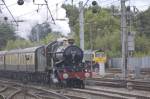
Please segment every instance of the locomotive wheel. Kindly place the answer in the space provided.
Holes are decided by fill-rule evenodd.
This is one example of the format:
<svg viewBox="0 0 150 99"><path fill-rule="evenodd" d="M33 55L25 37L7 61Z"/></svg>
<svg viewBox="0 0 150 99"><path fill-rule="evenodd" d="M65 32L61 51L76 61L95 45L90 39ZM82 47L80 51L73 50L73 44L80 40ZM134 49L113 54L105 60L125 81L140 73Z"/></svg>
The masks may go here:
<svg viewBox="0 0 150 99"><path fill-rule="evenodd" d="M82 89L84 89L85 88L85 84L83 80L81 80L80 87Z"/></svg>
<svg viewBox="0 0 150 99"><path fill-rule="evenodd" d="M71 86L69 87L74 88L75 86L75 81L73 80L71 80Z"/></svg>
<svg viewBox="0 0 150 99"><path fill-rule="evenodd" d="M83 88L83 81L81 80L79 80L79 88Z"/></svg>
<svg viewBox="0 0 150 99"><path fill-rule="evenodd" d="M72 87L75 88L80 88L80 80L78 79L73 79L72 82Z"/></svg>
<svg viewBox="0 0 150 99"><path fill-rule="evenodd" d="M76 83L78 83L76 79L73 79L72 81L72 85L70 85L74 88L75 88L79 87L77 86L78 84Z"/></svg>
<svg viewBox="0 0 150 99"><path fill-rule="evenodd" d="M63 83L61 82L59 82L58 85L59 88L63 88Z"/></svg>
<svg viewBox="0 0 150 99"><path fill-rule="evenodd" d="M80 80L76 80L76 87L78 88L82 87L81 86Z"/></svg>
<svg viewBox="0 0 150 99"><path fill-rule="evenodd" d="M78 80L80 79L76 80L76 82L74 84L75 88L79 88L84 89L85 87L84 81L82 80Z"/></svg>
<svg viewBox="0 0 150 99"><path fill-rule="evenodd" d="M68 81L67 79L67 86L68 88L72 88L73 86L73 82L70 78Z"/></svg>

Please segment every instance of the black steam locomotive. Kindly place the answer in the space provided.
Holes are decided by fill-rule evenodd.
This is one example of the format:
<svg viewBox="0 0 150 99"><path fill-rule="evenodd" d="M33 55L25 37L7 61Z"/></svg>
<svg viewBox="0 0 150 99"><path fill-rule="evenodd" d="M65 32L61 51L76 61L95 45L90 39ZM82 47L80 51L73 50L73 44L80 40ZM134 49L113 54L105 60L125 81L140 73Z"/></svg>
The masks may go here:
<svg viewBox="0 0 150 99"><path fill-rule="evenodd" d="M62 86L64 86L84 88L84 79L89 76L89 73L85 72L84 67L82 63L83 56L83 52L80 48L73 44L73 39L68 39L70 40L63 40L59 41L59 40L52 42L49 44L45 46L34 47L30 48L20 49L8 51L0 51L0 76L2 77L19 80L23 81L34 82L43 83L51 85L56 84Z"/></svg>

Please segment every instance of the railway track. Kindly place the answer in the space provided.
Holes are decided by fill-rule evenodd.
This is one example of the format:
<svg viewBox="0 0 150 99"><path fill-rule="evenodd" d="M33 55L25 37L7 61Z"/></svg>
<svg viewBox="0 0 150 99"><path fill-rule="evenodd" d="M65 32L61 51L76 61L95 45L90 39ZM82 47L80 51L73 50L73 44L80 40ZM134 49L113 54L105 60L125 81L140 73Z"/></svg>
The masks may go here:
<svg viewBox="0 0 150 99"><path fill-rule="evenodd" d="M130 90L123 88L114 88L106 87L92 86L93 87L89 86L86 86L86 89L95 91L100 92L104 92L112 94L116 94L127 97L131 97L129 99L131 98L136 99L150 99L150 94L149 96L150 92L141 91L137 90L134 90L130 91L132 90L128 91Z"/></svg>
<svg viewBox="0 0 150 99"><path fill-rule="evenodd" d="M127 80L117 79L119 80L111 79L105 79L97 78L93 78L91 79L87 79L86 82L87 85L91 85L104 86L115 87L120 88L118 87L122 88L126 88L140 90L150 91L150 81L146 81L136 80Z"/></svg>
<svg viewBox="0 0 150 99"><path fill-rule="evenodd" d="M107 69L107 72L112 73L116 73L114 74L118 73L122 73L122 70L118 68L111 68ZM143 67L140 71L141 74L143 75L150 74L150 69L144 68ZM134 72L129 70L128 72L132 73Z"/></svg>
<svg viewBox="0 0 150 99"><path fill-rule="evenodd" d="M0 91L0 99L70 99L70 98L59 93L58 93L54 90L50 90L43 87L36 86L24 84L19 83L10 81L4 81L0 80L1 87L2 87Z"/></svg>
<svg viewBox="0 0 150 99"><path fill-rule="evenodd" d="M150 92L144 93L146 92L141 93L141 92L138 93L137 91L133 90L129 90L125 88L121 87L120 86L120 90L117 86L117 88L113 87L105 87L101 85L102 86L86 86L86 88L84 89L64 88L66 89L53 90L42 86L41 87L36 85L35 86L31 85L27 85L14 82L6 81L0 81L0 85L1 91L0 89L0 99L150 99ZM104 81L103 83L107 81L113 81L110 79L95 79L95 81ZM119 80L114 83L117 83L121 81L122 80ZM111 83L108 83L105 85L109 84ZM1 98L1 97L5 97L3 98ZM131 81L134 82L136 81ZM143 82L138 82L141 83Z"/></svg>
<svg viewBox="0 0 150 99"><path fill-rule="evenodd" d="M59 89L59 90L57 89L53 90L55 89L50 89L47 87L46 89L46 86L41 86L41 85L37 87L37 85L26 85L10 80L6 81L8 80L4 81L0 80L0 83L2 86L3 93L0 92L0 95L2 95L2 97L4 97L4 98L5 99L86 99L86 98L78 96L71 95L69 94L70 95L65 95L63 94L64 90L68 90L68 88L66 89ZM14 88L17 90L7 91L10 90L8 88L8 87L10 88ZM5 93L9 93L8 92L10 93L6 95ZM5 89L8 89L8 90L7 90ZM0 98L0 99L2 99L2 98Z"/></svg>
<svg viewBox="0 0 150 99"><path fill-rule="evenodd" d="M126 89L115 89L115 88L113 89L109 87L101 87L97 86L91 87L93 86L86 86L86 89L67 89L66 92L65 90L63 94L67 96L71 96L74 97L70 99L150 99L150 97L149 92L145 93L146 92L136 91L130 91Z"/></svg>

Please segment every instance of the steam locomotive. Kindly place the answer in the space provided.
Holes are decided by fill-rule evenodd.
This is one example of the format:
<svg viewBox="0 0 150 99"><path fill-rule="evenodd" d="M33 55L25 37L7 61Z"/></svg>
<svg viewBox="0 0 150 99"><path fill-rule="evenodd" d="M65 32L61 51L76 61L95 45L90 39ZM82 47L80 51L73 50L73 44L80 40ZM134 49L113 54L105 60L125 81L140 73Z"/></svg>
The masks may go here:
<svg viewBox="0 0 150 99"><path fill-rule="evenodd" d="M84 71L84 66L82 62L83 56L83 52L80 48L75 45L73 39L69 39L67 40L57 40L52 42L45 46L41 46L29 48L13 50L9 51L0 51L0 76L2 77L14 79L24 81L32 82L45 83L51 85L58 84L56 85L72 87L84 88L84 79L89 76L89 73Z"/></svg>

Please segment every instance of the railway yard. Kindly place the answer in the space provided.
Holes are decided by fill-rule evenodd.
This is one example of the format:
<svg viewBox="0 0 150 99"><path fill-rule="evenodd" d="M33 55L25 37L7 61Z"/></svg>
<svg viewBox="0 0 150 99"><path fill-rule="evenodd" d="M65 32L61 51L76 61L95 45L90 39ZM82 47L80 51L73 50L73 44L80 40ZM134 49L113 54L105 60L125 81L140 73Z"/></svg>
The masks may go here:
<svg viewBox="0 0 150 99"><path fill-rule="evenodd" d="M150 0L0 0L0 99L150 99L150 24Z"/></svg>
<svg viewBox="0 0 150 99"><path fill-rule="evenodd" d="M18 81L2 79L0 81L0 99L150 99L150 85L149 80L140 80L142 79L136 80L125 80L113 78L103 77L104 78L97 77L89 78L85 80L85 84L86 83L85 89L71 88L62 88L50 87L46 85L32 84L18 82Z"/></svg>

